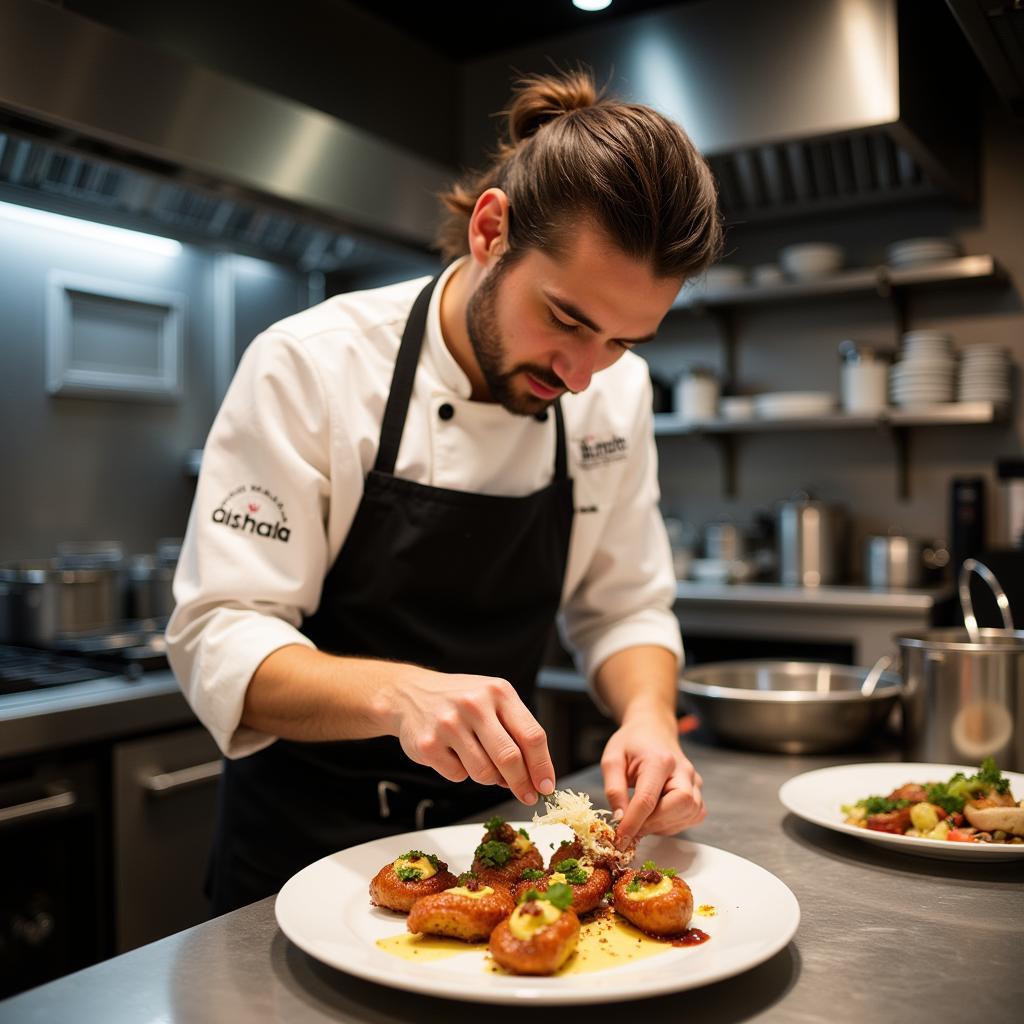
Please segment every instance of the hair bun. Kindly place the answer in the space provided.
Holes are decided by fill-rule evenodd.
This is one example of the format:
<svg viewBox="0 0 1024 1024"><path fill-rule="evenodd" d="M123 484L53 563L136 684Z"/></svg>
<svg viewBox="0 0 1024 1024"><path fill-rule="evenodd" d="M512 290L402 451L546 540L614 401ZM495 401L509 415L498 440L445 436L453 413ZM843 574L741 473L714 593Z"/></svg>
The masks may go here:
<svg viewBox="0 0 1024 1024"><path fill-rule="evenodd" d="M516 84L511 105L507 111L509 139L513 145L531 136L546 123L566 113L595 105L600 97L590 72L578 70L557 75L532 75L521 78Z"/></svg>

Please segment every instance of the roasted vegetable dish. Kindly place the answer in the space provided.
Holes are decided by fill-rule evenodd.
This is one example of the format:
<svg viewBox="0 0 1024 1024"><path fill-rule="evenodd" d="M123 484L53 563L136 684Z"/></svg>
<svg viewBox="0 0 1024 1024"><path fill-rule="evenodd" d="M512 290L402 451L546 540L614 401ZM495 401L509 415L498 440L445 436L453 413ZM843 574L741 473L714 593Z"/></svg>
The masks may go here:
<svg viewBox="0 0 1024 1024"><path fill-rule="evenodd" d="M992 758L987 758L972 776L958 772L945 781L907 782L886 795L871 795L841 807L847 824L881 832L931 840L997 844L1024 844L1024 801L1017 802L1010 789L1010 782L1003 775Z"/></svg>

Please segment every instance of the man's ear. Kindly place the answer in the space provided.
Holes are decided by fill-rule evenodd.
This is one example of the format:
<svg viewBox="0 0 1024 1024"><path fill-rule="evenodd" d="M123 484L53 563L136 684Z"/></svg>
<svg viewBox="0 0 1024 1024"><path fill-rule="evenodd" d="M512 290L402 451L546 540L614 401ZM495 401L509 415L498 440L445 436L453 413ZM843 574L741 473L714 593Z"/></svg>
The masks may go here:
<svg viewBox="0 0 1024 1024"><path fill-rule="evenodd" d="M473 259L483 267L492 267L508 248L508 235L509 201L505 192L497 188L489 188L478 197L468 226L468 241L470 253Z"/></svg>

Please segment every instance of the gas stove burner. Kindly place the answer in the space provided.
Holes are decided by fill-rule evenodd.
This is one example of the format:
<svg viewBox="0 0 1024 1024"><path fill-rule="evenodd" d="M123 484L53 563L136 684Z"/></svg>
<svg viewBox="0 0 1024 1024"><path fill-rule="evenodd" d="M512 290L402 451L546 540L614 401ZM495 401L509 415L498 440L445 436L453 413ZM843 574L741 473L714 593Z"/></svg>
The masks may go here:
<svg viewBox="0 0 1024 1024"><path fill-rule="evenodd" d="M117 673L95 667L81 659L41 650L0 646L0 695L44 689L108 677Z"/></svg>

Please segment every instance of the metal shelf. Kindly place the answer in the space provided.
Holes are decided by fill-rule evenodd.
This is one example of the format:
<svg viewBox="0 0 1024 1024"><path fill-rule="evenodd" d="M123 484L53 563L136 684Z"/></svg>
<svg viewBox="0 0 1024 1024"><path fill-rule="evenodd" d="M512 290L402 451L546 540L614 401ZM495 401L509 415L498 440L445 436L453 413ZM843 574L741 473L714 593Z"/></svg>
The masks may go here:
<svg viewBox="0 0 1024 1024"><path fill-rule="evenodd" d="M654 419L655 436L669 436L695 434L727 434L844 429L854 429L872 427L903 427L961 425L982 425L1003 422L1008 418L1008 405L989 402L955 402L906 409L890 408L876 415L867 416L838 413L815 417L731 420L719 419L696 421L683 421L673 414L655 414Z"/></svg>
<svg viewBox="0 0 1024 1024"><path fill-rule="evenodd" d="M846 270L823 278L787 281L768 285L745 284L714 289L701 288L698 282L685 286L673 304L673 309L716 309L741 305L765 304L810 298L874 292L886 296L895 288L922 287L975 281L998 280L1004 275L993 257L985 255L972 255L905 268L897 268L884 265Z"/></svg>

